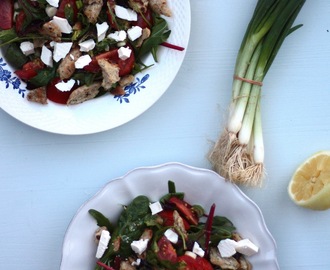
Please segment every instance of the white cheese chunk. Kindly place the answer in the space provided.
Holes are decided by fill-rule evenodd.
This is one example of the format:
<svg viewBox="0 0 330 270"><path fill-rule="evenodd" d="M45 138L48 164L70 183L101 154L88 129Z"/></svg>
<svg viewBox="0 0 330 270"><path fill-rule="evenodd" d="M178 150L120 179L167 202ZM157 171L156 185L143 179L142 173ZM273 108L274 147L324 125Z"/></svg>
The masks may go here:
<svg viewBox="0 0 330 270"><path fill-rule="evenodd" d="M134 252L140 255L147 249L148 241L150 240L146 239L139 239L141 240L134 241L131 243L131 247Z"/></svg>
<svg viewBox="0 0 330 270"><path fill-rule="evenodd" d="M54 7L58 7L59 5L59 0L46 0L46 2L50 5Z"/></svg>
<svg viewBox="0 0 330 270"><path fill-rule="evenodd" d="M139 266L141 263L141 259L139 258L137 258L135 262L134 260L131 264L133 266Z"/></svg>
<svg viewBox="0 0 330 270"><path fill-rule="evenodd" d="M48 16L49 17L51 18L55 16L57 12L57 8L53 6L47 6L45 9L45 11Z"/></svg>
<svg viewBox="0 0 330 270"><path fill-rule="evenodd" d="M93 39L89 39L84 41L80 43L79 42L80 50L80 51L85 52L87 52L94 49L95 45L95 41Z"/></svg>
<svg viewBox="0 0 330 270"><path fill-rule="evenodd" d="M72 28L71 26L67 20L67 19L56 16L54 16L52 22L57 25L60 29L62 33L69 34L72 32Z"/></svg>
<svg viewBox="0 0 330 270"><path fill-rule="evenodd" d="M65 82L66 81L61 81L56 84L55 83L55 87L59 90L63 92L70 91L74 85L75 84L75 80L71 79L69 80Z"/></svg>
<svg viewBox="0 0 330 270"><path fill-rule="evenodd" d="M128 38L132 41L136 40L138 38L142 35L142 28L138 26L134 26L127 30L127 32Z"/></svg>
<svg viewBox="0 0 330 270"><path fill-rule="evenodd" d="M193 251L192 249L193 253L194 253L201 257L204 257L205 253L205 251L201 248L197 242L195 242L193 246Z"/></svg>
<svg viewBox="0 0 330 270"><path fill-rule="evenodd" d="M105 230L102 230L100 238L97 249L96 254L96 258L99 259L102 257L105 251L108 247L108 244L111 238L109 231Z"/></svg>
<svg viewBox="0 0 330 270"><path fill-rule="evenodd" d="M124 41L127 37L127 33L123 30L119 30L121 31L116 31L112 33L110 33L107 37L119 42L120 41Z"/></svg>
<svg viewBox="0 0 330 270"><path fill-rule="evenodd" d="M43 45L41 53L41 57L40 57L43 63L50 67L52 67L53 66L52 51L47 48L47 47Z"/></svg>
<svg viewBox="0 0 330 270"><path fill-rule="evenodd" d="M119 18L129 21L137 21L137 14L134 10L130 9L127 9L121 6L117 5L115 7L115 15Z"/></svg>
<svg viewBox="0 0 330 270"><path fill-rule="evenodd" d="M159 201L155 201L157 202L151 203L150 202L149 207L152 213L152 215L156 214L162 211L163 209Z"/></svg>
<svg viewBox="0 0 330 270"><path fill-rule="evenodd" d="M101 23L103 24L96 23L97 33L98 38L98 42L102 41L105 38L107 30L109 29L109 25L105 22Z"/></svg>
<svg viewBox="0 0 330 270"><path fill-rule="evenodd" d="M128 59L131 55L132 51L130 48L126 47L120 47L118 50L118 57L123 60L124 60Z"/></svg>
<svg viewBox="0 0 330 270"><path fill-rule="evenodd" d="M238 240L236 247L236 251L242 254L247 256L251 256L257 253L258 253L259 248L248 239L244 239L239 241Z"/></svg>
<svg viewBox="0 0 330 270"><path fill-rule="evenodd" d="M53 57L54 61L58 62L60 60L64 58L70 51L73 44L72 42L55 42L54 47Z"/></svg>
<svg viewBox="0 0 330 270"><path fill-rule="evenodd" d="M178 234L171 229L167 229L164 234L167 239L171 242L175 244L178 242Z"/></svg>
<svg viewBox="0 0 330 270"><path fill-rule="evenodd" d="M194 259L198 258L196 257L198 256L194 253L190 251L186 251L185 254L186 255L192 257Z"/></svg>
<svg viewBox="0 0 330 270"><path fill-rule="evenodd" d="M87 54L85 55L83 55L78 58L75 62L75 68L80 69L84 68L86 66L92 61L91 57Z"/></svg>
<svg viewBox="0 0 330 270"><path fill-rule="evenodd" d="M231 239L224 239L219 242L218 246L217 246L220 253L223 258L224 256L224 258L233 256L236 252L236 248L237 242Z"/></svg>
<svg viewBox="0 0 330 270"><path fill-rule="evenodd" d="M34 53L35 52L34 48L34 44L32 42L28 41L25 41L20 44L20 48L24 55L28 56L29 55Z"/></svg>

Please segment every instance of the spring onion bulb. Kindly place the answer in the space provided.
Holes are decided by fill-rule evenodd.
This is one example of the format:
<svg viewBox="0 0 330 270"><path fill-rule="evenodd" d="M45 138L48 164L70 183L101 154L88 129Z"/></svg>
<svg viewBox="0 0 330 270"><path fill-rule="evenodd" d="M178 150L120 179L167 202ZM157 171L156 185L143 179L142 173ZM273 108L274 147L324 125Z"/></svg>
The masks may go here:
<svg viewBox="0 0 330 270"><path fill-rule="evenodd" d="M264 161L264 146L261 122L261 92L264 79L285 38L291 33L303 25L292 26L306 0L258 0L254 12L247 28L238 53L235 66L231 101L228 116L228 120L221 135L211 150L209 158L214 170L227 179L237 184L243 184L249 186L261 186L265 176Z"/></svg>

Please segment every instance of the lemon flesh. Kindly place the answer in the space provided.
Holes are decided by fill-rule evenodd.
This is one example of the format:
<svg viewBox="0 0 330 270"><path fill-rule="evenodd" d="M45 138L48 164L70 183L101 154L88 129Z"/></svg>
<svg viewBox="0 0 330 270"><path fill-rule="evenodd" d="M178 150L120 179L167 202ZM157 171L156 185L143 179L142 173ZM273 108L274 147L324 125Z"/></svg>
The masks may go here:
<svg viewBox="0 0 330 270"><path fill-rule="evenodd" d="M310 157L297 168L292 177L289 184L288 188L288 192L290 197L297 205L315 210L325 210L330 208L330 151L322 151L315 154Z"/></svg>

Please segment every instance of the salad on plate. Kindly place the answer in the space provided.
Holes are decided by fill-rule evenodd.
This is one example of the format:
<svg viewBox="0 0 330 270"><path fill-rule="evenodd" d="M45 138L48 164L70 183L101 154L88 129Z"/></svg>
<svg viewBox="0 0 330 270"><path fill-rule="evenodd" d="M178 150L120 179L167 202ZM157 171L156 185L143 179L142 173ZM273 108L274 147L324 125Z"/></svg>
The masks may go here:
<svg viewBox="0 0 330 270"><path fill-rule="evenodd" d="M180 50L184 49L166 42L171 33L165 17L171 17L171 9L165 0L18 0L1 0L0 5L2 12L0 16L0 43L2 54L8 63L14 67L16 75L26 83L26 87L29 91L27 96L28 100L47 105L48 100L61 104L73 105L78 104L105 94L111 94L118 95L125 94L124 87L134 82L136 74L152 65L143 62L145 56L151 53L155 62L157 62L157 49L161 45Z"/></svg>
<svg viewBox="0 0 330 270"><path fill-rule="evenodd" d="M97 259L95 269L117 270L154 269L206 270L223 269L249 270L253 268L247 257L258 253L259 248L248 239L243 239L237 231L233 223L227 217L215 215L215 203L207 210L199 205L194 205L187 202L183 192L177 192L174 182L168 180L168 193L164 195L157 201L151 201L147 196L141 195L136 196L130 204L125 205L117 221L110 220L94 208L88 211L96 221L98 228L95 233L96 250L95 255Z"/></svg>

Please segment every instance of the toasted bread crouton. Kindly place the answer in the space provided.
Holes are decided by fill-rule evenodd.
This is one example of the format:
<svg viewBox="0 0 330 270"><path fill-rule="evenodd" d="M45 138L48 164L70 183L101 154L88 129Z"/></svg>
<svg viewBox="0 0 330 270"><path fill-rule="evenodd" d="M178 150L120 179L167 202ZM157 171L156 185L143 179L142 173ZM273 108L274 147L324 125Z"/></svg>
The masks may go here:
<svg viewBox="0 0 330 270"><path fill-rule="evenodd" d="M76 89L71 93L67 102L67 105L73 105L78 104L83 102L94 98L99 92L99 90L101 86L101 82L96 82L88 86L86 85L81 86Z"/></svg>
<svg viewBox="0 0 330 270"><path fill-rule="evenodd" d="M143 28L142 30L142 34L137 40L136 47L141 47L144 41L145 40L149 38L151 33L150 29L148 28Z"/></svg>
<svg viewBox="0 0 330 270"><path fill-rule="evenodd" d="M170 17L172 16L172 13L167 3L167 0L149 0L149 4L151 8L154 12L165 16Z"/></svg>
<svg viewBox="0 0 330 270"><path fill-rule="evenodd" d="M88 19L89 22L93 24L95 24L102 8L103 4L103 0L85 0L83 1L84 5L84 13Z"/></svg>
<svg viewBox="0 0 330 270"><path fill-rule="evenodd" d="M42 104L47 104L48 102L47 103L46 87L44 86L29 91L27 96L27 100L30 101Z"/></svg>
<svg viewBox="0 0 330 270"><path fill-rule="evenodd" d="M112 85L116 83L120 80L119 73L119 69L118 65L110 63L105 59L100 59L99 58L98 63L101 68L103 77L102 86L104 89L108 90L112 88L114 86Z"/></svg>
<svg viewBox="0 0 330 270"><path fill-rule="evenodd" d="M134 82L135 76L131 74L127 75L123 77L122 76L119 82L119 85L122 87L124 87Z"/></svg>
<svg viewBox="0 0 330 270"><path fill-rule="evenodd" d="M62 33L60 28L55 24L51 21L44 23L39 32L43 35L47 36L48 37L57 42L59 42L61 41Z"/></svg>
<svg viewBox="0 0 330 270"><path fill-rule="evenodd" d="M67 79L71 77L75 71L75 63L77 59L81 56L81 52L80 52L79 48L73 48L69 53L61 62L57 70L61 79Z"/></svg>

